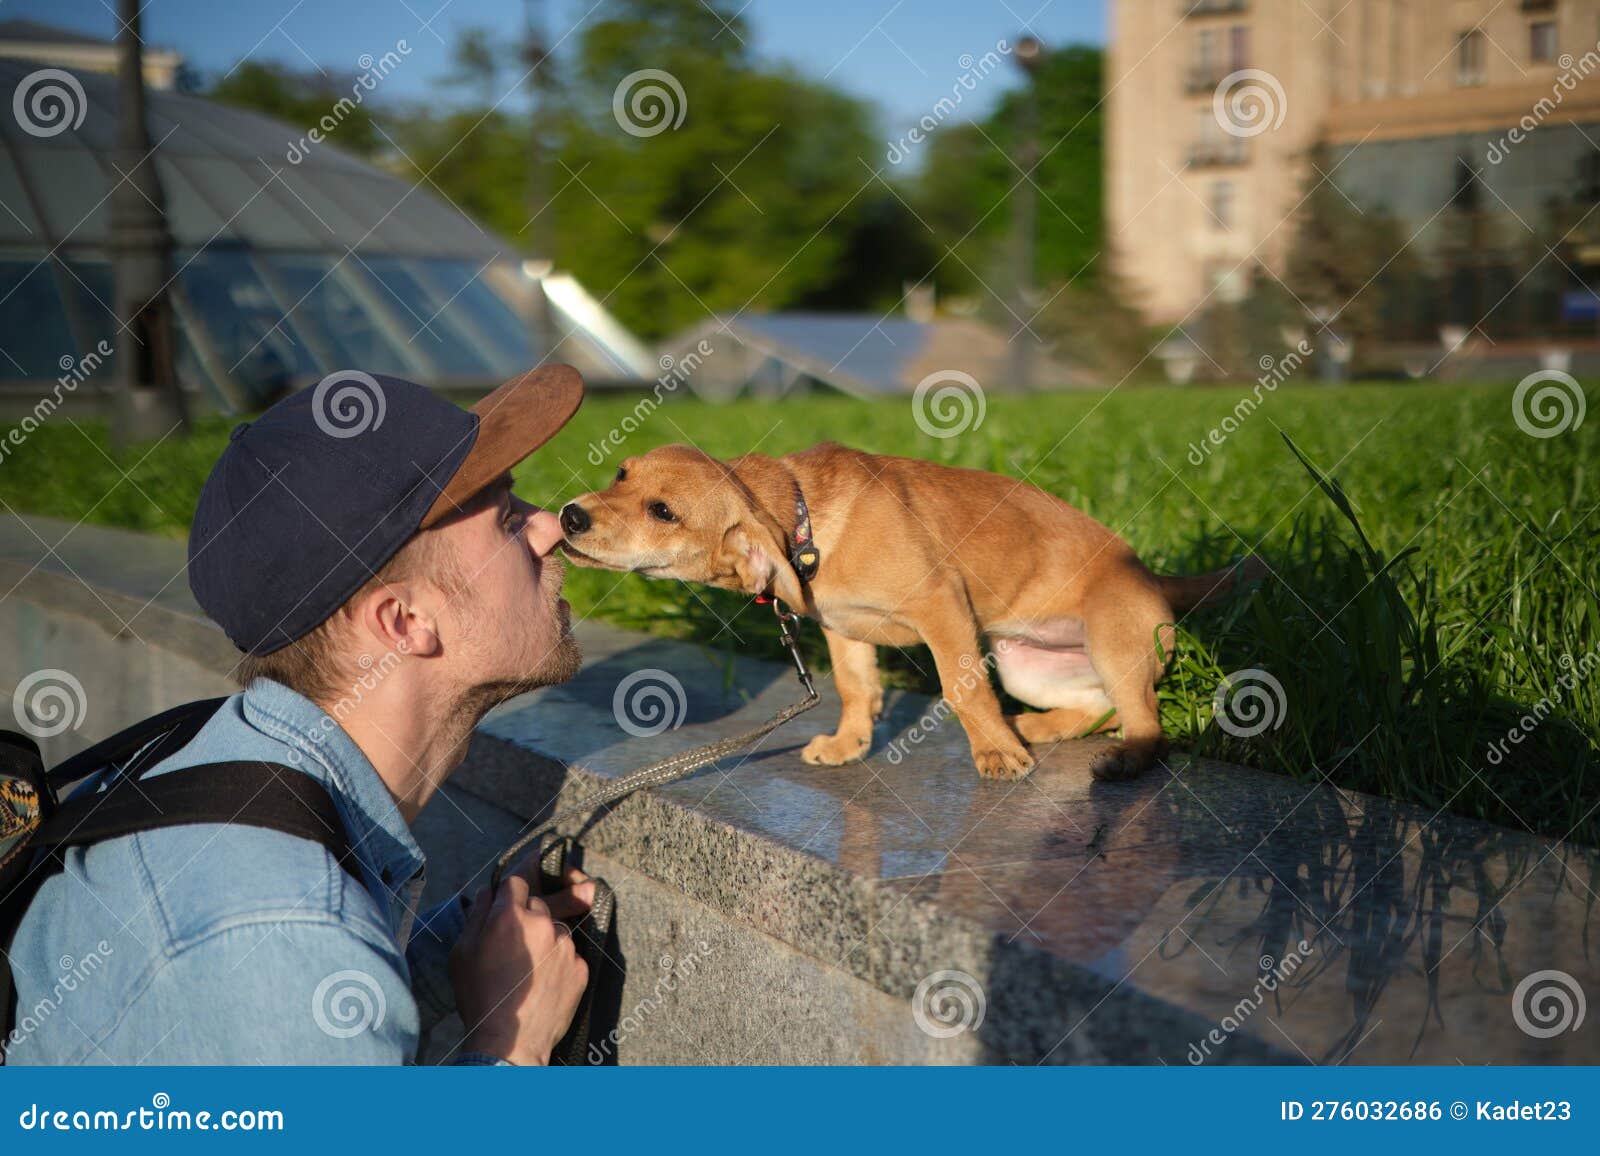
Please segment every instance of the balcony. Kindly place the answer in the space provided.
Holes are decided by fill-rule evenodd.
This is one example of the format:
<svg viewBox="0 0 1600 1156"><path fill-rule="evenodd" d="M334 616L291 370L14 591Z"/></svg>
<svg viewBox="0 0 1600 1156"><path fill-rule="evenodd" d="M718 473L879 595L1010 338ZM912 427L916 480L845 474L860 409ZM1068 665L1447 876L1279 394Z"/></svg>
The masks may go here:
<svg viewBox="0 0 1600 1156"><path fill-rule="evenodd" d="M1188 95L1213 92L1223 80L1232 73L1248 66L1242 63L1225 63L1219 62L1188 66L1184 73L1184 89Z"/></svg>
<svg viewBox="0 0 1600 1156"><path fill-rule="evenodd" d="M1248 0L1179 0L1180 18L1185 17L1225 14L1236 14L1246 12L1250 6Z"/></svg>
<svg viewBox="0 0 1600 1156"><path fill-rule="evenodd" d="M1230 136L1193 142L1187 147L1186 160L1188 167L1196 168L1240 166L1249 163L1248 141Z"/></svg>
<svg viewBox="0 0 1600 1156"><path fill-rule="evenodd" d="M1556 0L1520 0L1519 8L1523 13L1553 12L1556 7Z"/></svg>

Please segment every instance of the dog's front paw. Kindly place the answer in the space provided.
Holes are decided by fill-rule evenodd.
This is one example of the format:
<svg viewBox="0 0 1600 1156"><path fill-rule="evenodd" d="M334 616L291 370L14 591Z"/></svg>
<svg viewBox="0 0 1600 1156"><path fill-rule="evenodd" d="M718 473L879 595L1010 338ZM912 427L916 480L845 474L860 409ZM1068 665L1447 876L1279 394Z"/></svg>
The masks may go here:
<svg viewBox="0 0 1600 1156"><path fill-rule="evenodd" d="M870 746L870 736L817 735L805 745L801 753L802 761L812 765L837 766L864 758Z"/></svg>
<svg viewBox="0 0 1600 1156"><path fill-rule="evenodd" d="M1006 749L974 750L974 758L979 774L986 778L1012 780L1024 777L1033 767L1035 761L1025 748L1020 746Z"/></svg>

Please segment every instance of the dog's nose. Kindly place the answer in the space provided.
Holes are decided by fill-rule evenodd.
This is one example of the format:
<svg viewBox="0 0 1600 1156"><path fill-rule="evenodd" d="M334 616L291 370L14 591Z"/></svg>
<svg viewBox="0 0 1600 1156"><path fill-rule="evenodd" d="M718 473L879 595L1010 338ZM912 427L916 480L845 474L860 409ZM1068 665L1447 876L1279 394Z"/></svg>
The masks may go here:
<svg viewBox="0 0 1600 1156"><path fill-rule="evenodd" d="M584 533L591 528L592 522L587 512L580 506L575 503L568 503L561 511L559 520L564 533L570 536Z"/></svg>

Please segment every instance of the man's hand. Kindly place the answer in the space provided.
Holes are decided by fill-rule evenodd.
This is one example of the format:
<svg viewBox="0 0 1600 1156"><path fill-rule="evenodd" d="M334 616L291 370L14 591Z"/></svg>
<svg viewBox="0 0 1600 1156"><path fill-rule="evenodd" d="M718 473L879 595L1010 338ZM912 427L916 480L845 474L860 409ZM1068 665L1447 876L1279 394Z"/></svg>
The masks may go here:
<svg viewBox="0 0 1600 1156"><path fill-rule="evenodd" d="M588 967L577 954L568 931L555 917L574 918L586 912L594 887L585 878L547 900L533 894L525 877L508 875L492 898L487 887L474 900L461 936L451 956L450 969L460 1015L468 1030L463 1047L523 1065L547 1064L552 1050L568 1029L587 983Z"/></svg>

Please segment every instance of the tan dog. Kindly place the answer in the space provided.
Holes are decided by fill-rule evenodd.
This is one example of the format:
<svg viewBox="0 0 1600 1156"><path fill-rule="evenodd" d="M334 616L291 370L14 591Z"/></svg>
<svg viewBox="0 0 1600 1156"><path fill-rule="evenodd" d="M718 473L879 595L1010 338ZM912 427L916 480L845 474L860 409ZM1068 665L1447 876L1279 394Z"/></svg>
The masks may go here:
<svg viewBox="0 0 1600 1156"><path fill-rule="evenodd" d="M667 446L624 461L611 488L578 498L561 511L565 550L573 562L775 596L822 623L843 708L837 732L812 739L802 753L809 764L837 765L866 756L883 699L875 647L928 644L944 694L966 731L980 775L1007 779L1024 775L1035 761L1025 747L1121 726L1124 740L1092 764L1097 779L1137 776L1165 753L1154 687L1173 645L1174 612L1225 594L1240 579L1258 577L1265 567L1255 559L1193 579L1156 576L1105 526L1050 494L1005 476L896 457L871 455L829 443L781 458L752 454L723 463L687 446ZM808 583L796 573L794 538L808 511L819 565ZM1004 716L981 651L987 638L1004 689L1041 712Z"/></svg>

